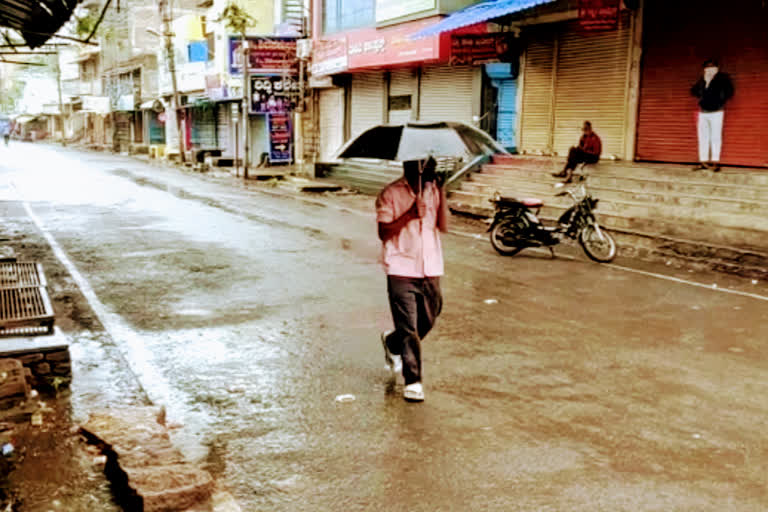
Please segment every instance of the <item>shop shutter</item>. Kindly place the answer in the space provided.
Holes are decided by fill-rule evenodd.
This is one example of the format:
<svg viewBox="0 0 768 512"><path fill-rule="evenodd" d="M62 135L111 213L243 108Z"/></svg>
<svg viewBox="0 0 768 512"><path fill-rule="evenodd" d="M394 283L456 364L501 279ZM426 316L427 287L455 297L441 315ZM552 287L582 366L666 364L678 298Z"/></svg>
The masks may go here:
<svg viewBox="0 0 768 512"><path fill-rule="evenodd" d="M231 126L230 115L231 103L227 102L217 103L216 111L217 119L217 135L219 146L222 150L222 154L234 158L234 151L235 147L234 140L234 127Z"/></svg>
<svg viewBox="0 0 768 512"><path fill-rule="evenodd" d="M213 105L203 107L196 107L192 109L191 143L197 148L204 149L217 148L216 122Z"/></svg>
<svg viewBox="0 0 768 512"><path fill-rule="evenodd" d="M388 110L388 124L405 124L413 118L413 108L416 104L418 84L415 69L406 69L392 70L390 75L389 92L389 97L398 96L411 96L411 109Z"/></svg>
<svg viewBox="0 0 768 512"><path fill-rule="evenodd" d="M129 146L130 140L131 120L132 114L120 112L116 113L116 141L120 151L127 151Z"/></svg>
<svg viewBox="0 0 768 512"><path fill-rule="evenodd" d="M652 24L646 22L644 41L637 137L637 158L641 160L687 163L698 161L696 116L698 111L696 99L688 91L700 75L703 61L712 57L719 58L721 70L731 75L735 91L734 97L726 104L721 161L726 165L768 166L768 45L765 29L768 24L768 10L760 1L736 0L725 2L710 0L681 0L674 2L651 0L646 2L645 19L655 20Z"/></svg>
<svg viewBox="0 0 768 512"><path fill-rule="evenodd" d="M385 94L383 72L364 72L353 75L350 94L351 110L350 130L353 138L370 127L384 123L385 110L384 99Z"/></svg>
<svg viewBox="0 0 768 512"><path fill-rule="evenodd" d="M473 85L476 69L470 66L428 66L423 68L419 103L420 107L419 120L424 121L459 121L472 124L473 106L476 102L473 93ZM477 99L479 103L479 93Z"/></svg>
<svg viewBox="0 0 768 512"><path fill-rule="evenodd" d="M330 160L341 146L343 142L344 95L344 90L341 88L331 88L329 89L321 89L319 93L319 128L320 132L319 143L319 155L320 161L326 161Z"/></svg>
<svg viewBox="0 0 768 512"><path fill-rule="evenodd" d="M513 79L505 79L499 80L498 95L497 130L497 138L499 143L507 149L515 149L517 139L516 135L517 125L516 105L517 95L517 80Z"/></svg>
<svg viewBox="0 0 768 512"><path fill-rule="evenodd" d="M522 78L522 97L521 130L519 137L520 151L527 153L541 153L548 154L551 150L552 143L551 139L553 116L553 84L555 41L553 33L547 28L537 28L526 34L528 42L525 54L524 68Z"/></svg>
<svg viewBox="0 0 768 512"><path fill-rule="evenodd" d="M562 24L558 42L558 59L556 67L553 149L559 155L567 155L569 148L577 144L581 134L581 129L585 120L591 121L594 130L600 136L603 146L603 157L614 154L624 159L625 144L626 102L628 82L629 47L631 34L629 16L625 13L616 30L588 31L580 29L577 22Z"/></svg>

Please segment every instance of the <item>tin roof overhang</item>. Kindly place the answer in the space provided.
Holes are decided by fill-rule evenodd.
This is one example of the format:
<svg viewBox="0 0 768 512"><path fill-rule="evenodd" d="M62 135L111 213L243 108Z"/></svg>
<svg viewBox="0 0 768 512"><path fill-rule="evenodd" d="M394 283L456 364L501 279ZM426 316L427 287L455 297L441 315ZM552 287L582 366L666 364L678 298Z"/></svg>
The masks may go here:
<svg viewBox="0 0 768 512"><path fill-rule="evenodd" d="M0 5L0 26L8 27L17 31L22 35L26 44L32 49L42 45L66 23L80 0L1 0Z"/></svg>

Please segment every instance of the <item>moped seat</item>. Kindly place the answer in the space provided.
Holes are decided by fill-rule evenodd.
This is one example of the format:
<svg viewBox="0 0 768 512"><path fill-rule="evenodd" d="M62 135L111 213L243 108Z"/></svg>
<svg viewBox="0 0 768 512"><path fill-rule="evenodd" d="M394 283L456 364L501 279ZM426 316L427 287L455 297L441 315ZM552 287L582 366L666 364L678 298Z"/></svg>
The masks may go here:
<svg viewBox="0 0 768 512"><path fill-rule="evenodd" d="M533 198L524 198L520 199L507 196L503 196L499 198L502 202L513 203L520 203L527 207L539 207L543 206L543 201L539 199Z"/></svg>

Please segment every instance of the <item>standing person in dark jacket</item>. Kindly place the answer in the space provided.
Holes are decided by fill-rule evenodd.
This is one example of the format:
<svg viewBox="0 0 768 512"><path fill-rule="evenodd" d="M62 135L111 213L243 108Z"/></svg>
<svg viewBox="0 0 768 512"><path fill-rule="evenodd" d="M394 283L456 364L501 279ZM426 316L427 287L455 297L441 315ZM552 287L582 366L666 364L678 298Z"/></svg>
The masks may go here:
<svg viewBox="0 0 768 512"><path fill-rule="evenodd" d="M691 89L691 94L697 98L700 109L698 116L699 163L693 170L710 168L717 173L720 169L719 165L722 143L722 134L725 104L733 95L734 91L729 75L719 71L718 62L710 59L703 64L703 74Z"/></svg>
<svg viewBox="0 0 768 512"><path fill-rule="evenodd" d="M585 121L582 129L583 134L579 141L578 147L571 147L569 153L565 166L561 172L552 174L555 177L565 177L564 183L571 183L573 172L576 166L581 163L595 163L599 161L600 156L602 149L600 137L592 130L592 126L590 121Z"/></svg>

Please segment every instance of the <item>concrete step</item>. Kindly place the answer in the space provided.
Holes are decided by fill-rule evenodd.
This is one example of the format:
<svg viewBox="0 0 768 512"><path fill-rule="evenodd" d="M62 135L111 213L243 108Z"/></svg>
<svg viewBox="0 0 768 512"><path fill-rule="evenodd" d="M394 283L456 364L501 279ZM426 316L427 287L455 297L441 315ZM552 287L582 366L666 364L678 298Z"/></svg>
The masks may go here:
<svg viewBox="0 0 768 512"><path fill-rule="evenodd" d="M683 194L666 193L650 190L623 190L611 187L595 186L595 181L590 181L589 189L595 196L606 202L623 202L646 203L662 208L662 214L666 214L667 207L682 208L707 209L724 214L737 213L768 217L768 201L762 201L716 197L699 196ZM529 180L491 179L477 175L471 180L465 181L460 189L477 193L486 193L490 198L496 190L514 191L519 189L531 191L542 195L546 194L551 195L554 191L552 184Z"/></svg>
<svg viewBox="0 0 768 512"><path fill-rule="evenodd" d="M654 178L625 177L597 174L592 173L589 179L590 186L596 187L615 188L623 190L642 190L682 195L715 197L729 199L763 201L768 203L768 186L753 184L748 185L740 183L716 183L702 179L690 178L686 180L660 177ZM556 179L548 173L527 169L508 169L501 171L491 168L471 175L469 181L484 181L496 183L505 180L511 180L516 182L521 180L554 183Z"/></svg>
<svg viewBox="0 0 768 512"><path fill-rule="evenodd" d="M695 172L686 167L678 166L668 166L648 167L641 164L629 165L625 163L606 162L587 167L591 177L607 177L643 179L659 181L670 181L715 184L725 184L768 187L768 170L758 169L724 168L719 174L708 170ZM526 172L535 175L544 175L554 172L559 172L562 168L562 162L546 161L530 163L526 162L518 163L492 163L483 165L483 171L492 174L502 174L510 172Z"/></svg>

